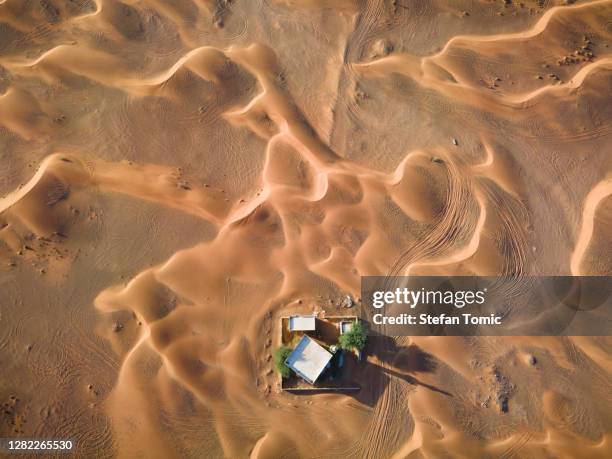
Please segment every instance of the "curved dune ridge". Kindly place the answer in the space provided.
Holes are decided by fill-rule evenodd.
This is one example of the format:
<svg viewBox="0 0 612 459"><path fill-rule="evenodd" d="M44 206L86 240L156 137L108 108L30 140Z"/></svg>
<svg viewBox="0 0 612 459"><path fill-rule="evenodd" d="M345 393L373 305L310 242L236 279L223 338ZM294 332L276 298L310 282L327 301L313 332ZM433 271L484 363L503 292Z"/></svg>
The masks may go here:
<svg viewBox="0 0 612 459"><path fill-rule="evenodd" d="M361 275L611 275L612 265L609 230L612 175L610 140L612 133L612 1L502 3L390 2L146 0L46 1L39 4L0 1L0 239L0 355L6 366L0 387L6 415L0 428L2 436L74 437L83 456L210 457L607 457L611 456L610 339L606 337L436 337L370 338L358 393L297 396L281 392L271 355L280 341L279 318L295 313L345 314L341 301L348 293L359 303Z"/></svg>

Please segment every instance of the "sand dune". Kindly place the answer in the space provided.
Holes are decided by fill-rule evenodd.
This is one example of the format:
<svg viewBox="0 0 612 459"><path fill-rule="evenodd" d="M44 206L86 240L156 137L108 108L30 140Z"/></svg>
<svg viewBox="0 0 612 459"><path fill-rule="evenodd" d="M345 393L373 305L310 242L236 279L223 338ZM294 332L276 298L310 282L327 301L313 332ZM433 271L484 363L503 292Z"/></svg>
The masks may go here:
<svg viewBox="0 0 612 459"><path fill-rule="evenodd" d="M297 396L281 393L270 354L279 341L278 318L296 312L340 312L344 295L359 297L360 276L420 274L531 275L610 275L612 89L612 1L558 2L394 2L142 0L100 0L25 2L0 0L0 311L0 395L6 409L0 436L70 437L79 442L81 457L526 457L607 457L611 456L610 339L606 337L412 337L370 341L364 386L358 394Z"/></svg>

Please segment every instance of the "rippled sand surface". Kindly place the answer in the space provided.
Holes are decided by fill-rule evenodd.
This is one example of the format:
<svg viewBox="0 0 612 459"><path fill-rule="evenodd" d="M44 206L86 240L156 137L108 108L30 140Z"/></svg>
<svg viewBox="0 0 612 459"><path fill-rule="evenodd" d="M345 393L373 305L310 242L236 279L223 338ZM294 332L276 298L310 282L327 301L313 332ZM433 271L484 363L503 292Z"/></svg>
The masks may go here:
<svg viewBox="0 0 612 459"><path fill-rule="evenodd" d="M279 318L297 312L339 313L344 295L359 296L360 276L397 274L556 275L612 275L612 1L503 1L199 0L4 0L0 2L0 388L0 437L74 438L80 457L212 457L531 458L612 456L611 338L474 338L412 337L370 341L359 393L298 396L281 393L270 355L279 340Z"/></svg>

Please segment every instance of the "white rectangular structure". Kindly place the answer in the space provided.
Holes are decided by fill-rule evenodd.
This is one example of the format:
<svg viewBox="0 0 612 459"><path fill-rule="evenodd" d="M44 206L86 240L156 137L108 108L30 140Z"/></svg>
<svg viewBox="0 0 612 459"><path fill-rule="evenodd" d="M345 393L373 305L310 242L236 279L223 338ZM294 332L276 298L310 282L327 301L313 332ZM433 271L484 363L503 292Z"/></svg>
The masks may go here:
<svg viewBox="0 0 612 459"><path fill-rule="evenodd" d="M316 328L316 319L314 315L309 316L289 316L289 331L314 331Z"/></svg>
<svg viewBox="0 0 612 459"><path fill-rule="evenodd" d="M349 332L352 328L354 322L345 321L341 321L343 322L340 322L340 334L344 334Z"/></svg>
<svg viewBox="0 0 612 459"><path fill-rule="evenodd" d="M332 354L316 342L306 335L304 335L296 347L286 360L286 365L294 371L298 375L311 384L314 384L317 379L323 371L332 358Z"/></svg>

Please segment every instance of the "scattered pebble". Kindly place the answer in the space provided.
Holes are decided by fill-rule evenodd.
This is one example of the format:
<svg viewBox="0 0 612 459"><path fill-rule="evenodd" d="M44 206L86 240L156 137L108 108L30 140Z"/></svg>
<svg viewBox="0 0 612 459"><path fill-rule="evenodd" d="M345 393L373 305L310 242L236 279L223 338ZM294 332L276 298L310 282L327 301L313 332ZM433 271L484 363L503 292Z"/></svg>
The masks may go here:
<svg viewBox="0 0 612 459"><path fill-rule="evenodd" d="M347 295L345 298L343 306L346 308L351 308L355 305L354 304L353 300L350 295Z"/></svg>

